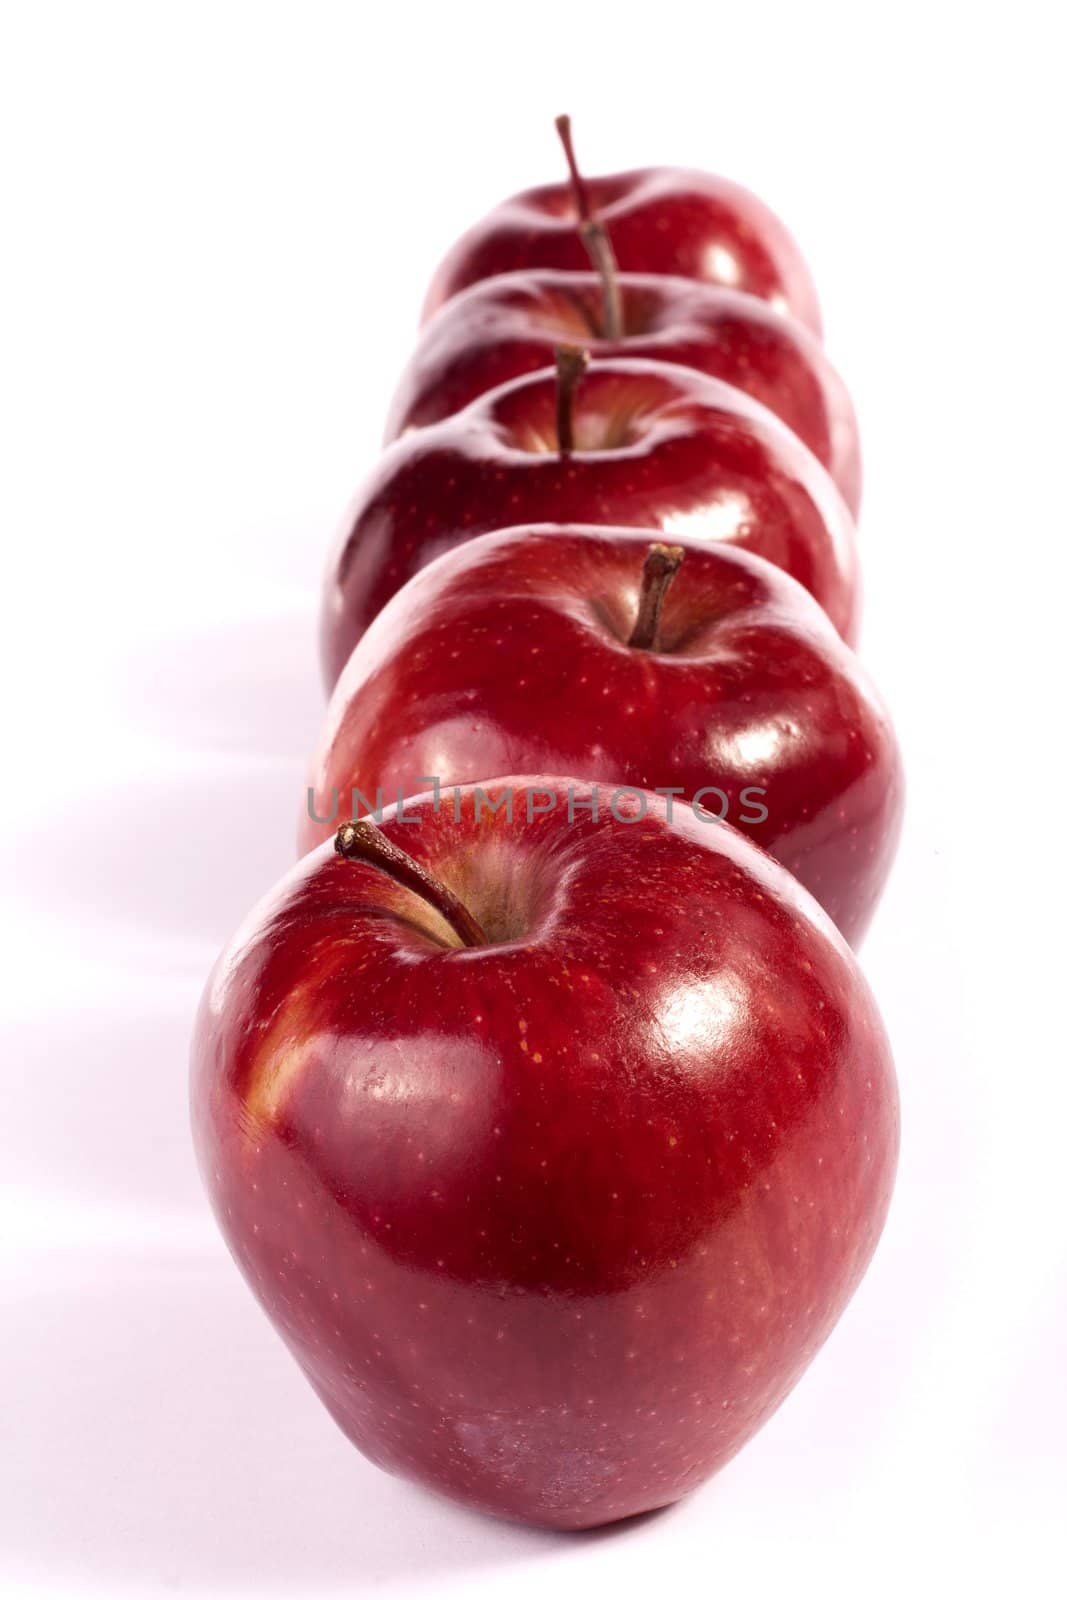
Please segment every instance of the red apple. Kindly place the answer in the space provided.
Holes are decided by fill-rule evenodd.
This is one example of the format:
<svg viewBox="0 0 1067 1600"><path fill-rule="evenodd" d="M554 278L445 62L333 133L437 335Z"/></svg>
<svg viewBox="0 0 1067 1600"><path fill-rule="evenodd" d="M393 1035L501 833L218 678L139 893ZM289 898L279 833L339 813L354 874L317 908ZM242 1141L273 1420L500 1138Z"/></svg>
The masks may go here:
<svg viewBox="0 0 1067 1600"><path fill-rule="evenodd" d="M817 334L822 331L818 303L810 273L791 235L767 206L739 185L705 172L657 166L584 181L574 163L567 118L557 120L570 168L570 181L529 189L497 207L458 240L439 267L424 302L424 320L457 292L484 278L526 268L584 269L599 242L589 240L590 229L600 229L608 236L619 266L625 272L675 275L753 294L801 320Z"/></svg>
<svg viewBox="0 0 1067 1600"><path fill-rule="evenodd" d="M352 814L352 790L362 791L364 809L422 791L434 777L444 786L482 781L509 770L564 772L578 778L650 789L674 788L740 827L779 859L819 901L853 945L866 929L891 865L899 831L903 786L899 754L887 714L861 667L812 598L789 577L758 557L722 546L662 546L635 530L551 527L510 530L476 539L434 562L394 596L352 654L332 696L325 729L311 771L300 845L312 849Z"/></svg>
<svg viewBox="0 0 1067 1600"><path fill-rule="evenodd" d="M394 592L431 559L479 534L529 522L576 522L636 526L690 541L726 541L751 550L788 571L815 595L845 638L853 639L859 616L854 524L830 477L796 436L765 408L731 386L676 365L636 360L609 360L591 366L572 397L575 369L527 375L484 395L459 413L394 443L385 452L356 502L328 569L321 634L326 685L331 688L366 627Z"/></svg>
<svg viewBox="0 0 1067 1600"><path fill-rule="evenodd" d="M203 1000L193 1050L192 1112L200 1162L222 1230L245 1277L334 1418L372 1461L478 1508L540 1524L580 1529L674 1502L731 1457L787 1395L829 1333L865 1270L886 1214L897 1148L897 1104L889 1050L872 998L846 946L812 900L777 863L739 834L649 796L606 792L596 821L588 786L537 777L494 784L495 814L469 788L437 809L428 795L382 825L348 824L337 841L306 858L261 905L217 965Z"/></svg>
<svg viewBox="0 0 1067 1600"><path fill-rule="evenodd" d="M830 472L854 515L859 507L861 474L857 422L848 392L815 335L755 297L677 277L621 274L616 283L622 331L615 339L604 336L604 288L596 274L542 270L508 274L479 282L446 304L427 324L400 381L387 425L386 440L451 415L494 386L550 365L561 342L588 349L595 358L623 356L664 361L690 367L734 385L768 407L788 425Z"/></svg>

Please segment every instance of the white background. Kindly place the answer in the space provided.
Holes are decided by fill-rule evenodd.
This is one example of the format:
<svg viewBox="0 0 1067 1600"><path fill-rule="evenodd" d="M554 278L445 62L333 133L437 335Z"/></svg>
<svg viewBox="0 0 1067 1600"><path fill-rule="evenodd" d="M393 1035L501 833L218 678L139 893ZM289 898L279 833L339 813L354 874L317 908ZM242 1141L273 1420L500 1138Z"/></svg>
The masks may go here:
<svg viewBox="0 0 1067 1600"><path fill-rule="evenodd" d="M1049 5L559 5L40 5L5 8L0 53L4 678L3 1226L0 1589L22 1595L528 1595L743 1593L747 1596L1052 1592L1063 1491L1065 1288L1062 795L1065 301L1062 62ZM185 1059L191 1016L209 961L247 907L290 861L305 758L321 712L313 636L319 572L340 512L370 460L431 268L458 231L511 190L562 175L550 118L568 108L587 171L663 161L714 167L752 186L788 219L816 270L832 353L855 391L866 447L864 654L892 704L908 761L911 803L900 861L863 957L895 1040L906 1120L898 1192L881 1251L844 1321L792 1399L732 1465L679 1510L582 1539L528 1532L472 1516L375 1471L336 1432L237 1277L202 1200L186 1134Z"/></svg>

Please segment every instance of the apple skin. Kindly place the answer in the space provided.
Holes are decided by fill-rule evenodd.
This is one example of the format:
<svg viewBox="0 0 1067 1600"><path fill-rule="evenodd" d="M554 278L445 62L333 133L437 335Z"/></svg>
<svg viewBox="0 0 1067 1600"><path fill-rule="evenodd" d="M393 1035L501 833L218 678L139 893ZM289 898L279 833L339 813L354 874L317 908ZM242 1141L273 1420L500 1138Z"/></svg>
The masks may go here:
<svg viewBox="0 0 1067 1600"><path fill-rule="evenodd" d="M595 821L580 808L587 786L536 777L509 780L515 811L473 818L472 790L435 814L431 796L405 807L414 825L387 814L381 831L450 885L498 942L481 949L460 947L436 912L373 868L320 848L295 869L252 915L209 979L193 1044L192 1113L200 1166L225 1238L249 1284L332 1415L371 1461L485 1511L555 1528L586 1528L673 1502L722 1465L782 1402L831 1330L862 1275L883 1225L895 1167L899 1117L889 1048L871 995L847 947L814 902L776 862L736 832L655 800L631 796Z"/></svg>
<svg viewBox="0 0 1067 1600"><path fill-rule="evenodd" d="M649 789L680 787L690 799L704 786L718 786L728 798L727 818L767 849L817 898L853 946L866 930L896 852L903 801L902 764L887 713L861 667L814 600L796 582L760 558L728 547L689 545L662 609L660 651L629 648L649 534L631 530L551 526L509 530L472 541L434 562L393 597L354 651L335 689L308 782L317 797L301 818L301 849L313 849L350 817L353 787L373 806L379 786L386 802L421 791L435 777L443 787L489 780L508 770L564 772L577 778ZM745 799L751 786L766 792L759 808ZM725 802L713 794L703 803L718 814Z"/></svg>
<svg viewBox="0 0 1067 1600"><path fill-rule="evenodd" d="M620 271L678 276L752 294L800 320L817 335L823 328L813 279L799 249L784 225L762 201L739 185L701 171L656 166L585 180L591 204L608 233ZM426 321L443 303L475 282L511 271L544 268L581 271L591 264L579 232L576 202L569 181L526 190L498 206L459 239L436 270L422 310Z"/></svg>
<svg viewBox="0 0 1067 1600"><path fill-rule="evenodd" d="M621 274L618 280L626 336L615 341L600 337L602 294L597 274L543 270L512 273L478 282L444 305L427 324L397 387L386 430L386 441L455 413L480 395L516 377L554 364L554 349L563 342L589 350L595 360L617 356L659 360L690 367L734 385L768 407L790 427L829 471L854 516L860 504L861 472L858 426L848 391L813 333L754 296L669 276Z"/></svg>
<svg viewBox="0 0 1067 1600"><path fill-rule="evenodd" d="M550 372L526 375L485 394L457 414L395 442L384 452L352 508L327 568L320 636L324 679L331 690L365 628L393 594L431 559L480 534L531 522L580 522L659 529L671 540L727 541L760 554L790 573L812 592L850 643L858 626L859 582L853 521L830 477L796 436L768 410L730 385L676 365L627 359L599 362L582 377L574 402L575 452L564 458L556 448L556 376Z"/></svg>

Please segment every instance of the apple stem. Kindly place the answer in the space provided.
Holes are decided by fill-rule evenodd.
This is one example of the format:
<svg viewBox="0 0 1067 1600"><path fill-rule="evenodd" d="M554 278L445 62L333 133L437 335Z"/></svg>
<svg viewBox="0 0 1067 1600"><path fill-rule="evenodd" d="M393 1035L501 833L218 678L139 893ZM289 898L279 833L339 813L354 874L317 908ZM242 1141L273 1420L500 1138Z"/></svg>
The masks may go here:
<svg viewBox="0 0 1067 1600"><path fill-rule="evenodd" d="M570 117L564 114L555 119L555 126L561 141L569 170L572 190L579 217L579 233L592 265L600 277L602 288L602 336L608 340L619 340L625 336L621 297L618 281L618 266L607 230L593 209L588 190L577 164L572 138Z"/></svg>
<svg viewBox="0 0 1067 1600"><path fill-rule="evenodd" d="M561 457L571 456L574 447L573 410L574 396L578 383L589 363L589 351L574 346L563 345L556 348L556 417L558 450Z"/></svg>
<svg viewBox="0 0 1067 1600"><path fill-rule="evenodd" d="M627 642L632 649L656 650L658 642L658 629L664 600L684 557L684 549L679 546L668 546L662 543L654 543L649 547L643 566L637 615L633 629Z"/></svg>
<svg viewBox="0 0 1067 1600"><path fill-rule="evenodd" d="M438 879L391 841L367 817L340 825L335 838L336 853L349 860L361 862L377 869L404 887L413 891L437 910L449 924L466 947L485 947L489 942L484 931L463 903Z"/></svg>

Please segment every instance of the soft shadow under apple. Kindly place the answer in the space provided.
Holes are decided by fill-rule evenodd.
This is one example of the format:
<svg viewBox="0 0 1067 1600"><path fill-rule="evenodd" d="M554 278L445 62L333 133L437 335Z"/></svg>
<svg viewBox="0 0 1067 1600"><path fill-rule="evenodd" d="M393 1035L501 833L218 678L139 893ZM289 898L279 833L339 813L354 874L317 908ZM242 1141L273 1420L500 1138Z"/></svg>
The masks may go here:
<svg viewBox="0 0 1067 1600"><path fill-rule="evenodd" d="M335 1428L253 1303L220 1247L218 1254L191 1255L181 1250L57 1259L54 1288L41 1285L42 1258L35 1263L34 1280L10 1292L0 1338L7 1388L5 1434L19 1445L5 1451L0 1498L0 1540L13 1567L26 1580L65 1573L113 1592L151 1582L213 1595L237 1589L257 1593L332 1588L359 1595L397 1578L434 1577L551 1554L562 1538L479 1517L382 1473L363 1459Z"/></svg>

